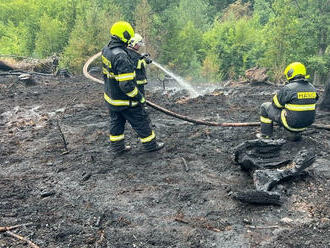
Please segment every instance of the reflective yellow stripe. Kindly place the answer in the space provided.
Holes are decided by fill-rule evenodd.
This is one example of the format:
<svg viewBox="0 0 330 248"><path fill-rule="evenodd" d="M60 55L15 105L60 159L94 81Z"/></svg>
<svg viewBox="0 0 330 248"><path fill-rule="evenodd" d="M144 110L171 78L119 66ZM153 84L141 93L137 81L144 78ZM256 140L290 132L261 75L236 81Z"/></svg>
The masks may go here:
<svg viewBox="0 0 330 248"><path fill-rule="evenodd" d="M110 141L114 142L119 141L124 139L124 134L116 136L110 135L109 134Z"/></svg>
<svg viewBox="0 0 330 248"><path fill-rule="evenodd" d="M289 127L289 126L286 119L286 110L282 110L281 113L281 118L282 122L285 127L286 128L291 131L297 132L306 130L306 128L293 128Z"/></svg>
<svg viewBox="0 0 330 248"><path fill-rule="evenodd" d="M122 81L133 80L135 77L135 72L131 73L120 74L115 76L116 80L121 82Z"/></svg>
<svg viewBox="0 0 330 248"><path fill-rule="evenodd" d="M273 96L273 101L278 108L283 108L284 106L279 103L278 98L276 93L274 97Z"/></svg>
<svg viewBox="0 0 330 248"><path fill-rule="evenodd" d="M142 103L144 103L146 101L144 97L142 97L140 101Z"/></svg>
<svg viewBox="0 0 330 248"><path fill-rule="evenodd" d="M298 99L315 99L317 96L316 92L298 92L297 95Z"/></svg>
<svg viewBox="0 0 330 248"><path fill-rule="evenodd" d="M271 124L272 122L272 120L268 118L266 118L262 116L260 116L260 121L263 123Z"/></svg>
<svg viewBox="0 0 330 248"><path fill-rule="evenodd" d="M113 73L110 73L107 69L103 67L103 73L109 78L114 78L115 77Z"/></svg>
<svg viewBox="0 0 330 248"><path fill-rule="evenodd" d="M135 97L139 92L136 86L133 91L126 93L126 95L128 95L130 97Z"/></svg>
<svg viewBox="0 0 330 248"><path fill-rule="evenodd" d="M292 111L310 111L315 110L316 104L302 105L291 104L287 104L286 103L285 108Z"/></svg>
<svg viewBox="0 0 330 248"><path fill-rule="evenodd" d="M152 141L155 137L155 134L153 130L152 132L153 133L149 136L145 138L140 138L140 140L143 144L144 143Z"/></svg>
<svg viewBox="0 0 330 248"><path fill-rule="evenodd" d="M138 85L146 84L147 83L147 79L143 79L145 80L138 80L136 81Z"/></svg>
<svg viewBox="0 0 330 248"><path fill-rule="evenodd" d="M111 68L111 63L107 58L102 55L101 59L102 57L102 62L110 68Z"/></svg>
<svg viewBox="0 0 330 248"><path fill-rule="evenodd" d="M142 67L142 63L146 68L146 61L144 59L140 59L142 60L139 60L137 65L137 69L141 69Z"/></svg>
<svg viewBox="0 0 330 248"><path fill-rule="evenodd" d="M110 104L116 106L130 106L130 101L128 100L117 100L111 99L105 92L104 94L104 99ZM139 102L132 101L132 106L136 106L138 103Z"/></svg>

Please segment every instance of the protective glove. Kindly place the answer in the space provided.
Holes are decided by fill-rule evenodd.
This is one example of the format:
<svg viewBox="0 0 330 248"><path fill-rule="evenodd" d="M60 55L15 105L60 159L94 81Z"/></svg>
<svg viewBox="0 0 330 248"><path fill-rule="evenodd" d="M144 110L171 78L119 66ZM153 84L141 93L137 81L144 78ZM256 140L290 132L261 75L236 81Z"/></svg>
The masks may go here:
<svg viewBox="0 0 330 248"><path fill-rule="evenodd" d="M142 60L143 58L147 64L148 64L152 63L152 59L150 58L150 54L148 53L143 53L141 56Z"/></svg>
<svg viewBox="0 0 330 248"><path fill-rule="evenodd" d="M146 100L143 95L140 101L139 100L140 105L144 107L146 104Z"/></svg>

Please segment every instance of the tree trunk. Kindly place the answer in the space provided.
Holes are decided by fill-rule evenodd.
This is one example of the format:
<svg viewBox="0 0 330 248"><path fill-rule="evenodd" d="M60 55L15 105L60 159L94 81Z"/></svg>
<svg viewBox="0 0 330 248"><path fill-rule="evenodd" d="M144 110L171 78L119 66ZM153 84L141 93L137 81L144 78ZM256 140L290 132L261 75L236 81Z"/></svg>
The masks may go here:
<svg viewBox="0 0 330 248"><path fill-rule="evenodd" d="M323 97L319 106L319 109L325 111L330 111L330 73L328 73L328 74L325 90L323 96Z"/></svg>

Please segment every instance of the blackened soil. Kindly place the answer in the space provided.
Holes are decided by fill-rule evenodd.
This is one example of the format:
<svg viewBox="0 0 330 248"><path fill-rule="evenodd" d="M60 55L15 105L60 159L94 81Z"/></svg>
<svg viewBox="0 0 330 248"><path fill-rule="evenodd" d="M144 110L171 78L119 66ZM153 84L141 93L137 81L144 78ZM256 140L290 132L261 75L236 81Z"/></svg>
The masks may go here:
<svg viewBox="0 0 330 248"><path fill-rule="evenodd" d="M253 187L252 180L233 160L234 147L246 140L255 138L258 127L213 127L197 125L173 118L148 107L157 137L166 143L166 148L158 152L144 154L133 130L128 125L125 133L127 144L131 144L133 148L129 153L115 158L110 151L108 141L108 114L103 101L103 86L81 77L67 79L35 77L36 85L27 87L21 83L15 83L16 77L2 77L0 81L0 200L0 226L28 225L12 230L41 247L56 247L167 248L278 247L328 247L330 240L329 197L330 159L330 131L310 129L303 134L303 140L297 143L288 143L284 146L293 156L302 148L315 149L318 159L304 174L282 185L284 204L280 206L265 206L244 204L236 201L231 196L233 192ZM267 85L242 85L234 87L218 88L211 93L189 100L184 91L165 91L151 87L147 89L147 99L175 112L195 118L218 122L258 122L258 110L261 103L270 100L277 87ZM26 243L0 232L0 247L26 247ZM330 124L329 113L318 113L316 123ZM280 138L284 131L275 126L275 135ZM61 132L68 144L66 152Z"/></svg>

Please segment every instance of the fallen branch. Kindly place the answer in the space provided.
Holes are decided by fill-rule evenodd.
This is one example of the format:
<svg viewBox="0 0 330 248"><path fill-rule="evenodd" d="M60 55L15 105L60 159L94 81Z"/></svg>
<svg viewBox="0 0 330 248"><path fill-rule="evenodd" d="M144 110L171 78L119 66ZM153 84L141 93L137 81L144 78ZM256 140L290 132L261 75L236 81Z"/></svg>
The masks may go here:
<svg viewBox="0 0 330 248"><path fill-rule="evenodd" d="M185 171L188 172L189 170L189 168L185 159L182 157L183 162L185 167Z"/></svg>
<svg viewBox="0 0 330 248"><path fill-rule="evenodd" d="M33 248L41 248L38 246L28 239L24 237L14 233L10 231L6 231L5 234L9 234L8 235L18 239L26 242Z"/></svg>
<svg viewBox="0 0 330 248"><path fill-rule="evenodd" d="M206 223L207 224L201 223L203 224L196 225L198 226L214 232L221 232L221 230L210 225ZM181 217L175 217L175 219L174 220L181 223L185 224L189 224L189 225L191 224L193 226L197 226L195 225L189 221L185 220Z"/></svg>
<svg viewBox="0 0 330 248"><path fill-rule="evenodd" d="M20 227L23 227L34 224L32 223L26 223L28 224L23 224L12 226L10 226L0 227L0 233L3 232L4 232L16 229Z"/></svg>
<svg viewBox="0 0 330 248"><path fill-rule="evenodd" d="M276 225L272 226L255 226L249 225L246 227L253 229L267 229L278 228L280 227Z"/></svg>
<svg viewBox="0 0 330 248"><path fill-rule="evenodd" d="M68 144L62 131L60 126L59 121L57 118L56 121L57 127L59 131L64 145L65 153L68 153L69 151L67 147L67 143Z"/></svg>
<svg viewBox="0 0 330 248"><path fill-rule="evenodd" d="M0 76L10 76L14 75L15 77L15 75L30 74L44 76L54 76L54 74L44 73L37 72L25 71L17 71L16 69L16 71L4 73L0 73Z"/></svg>

